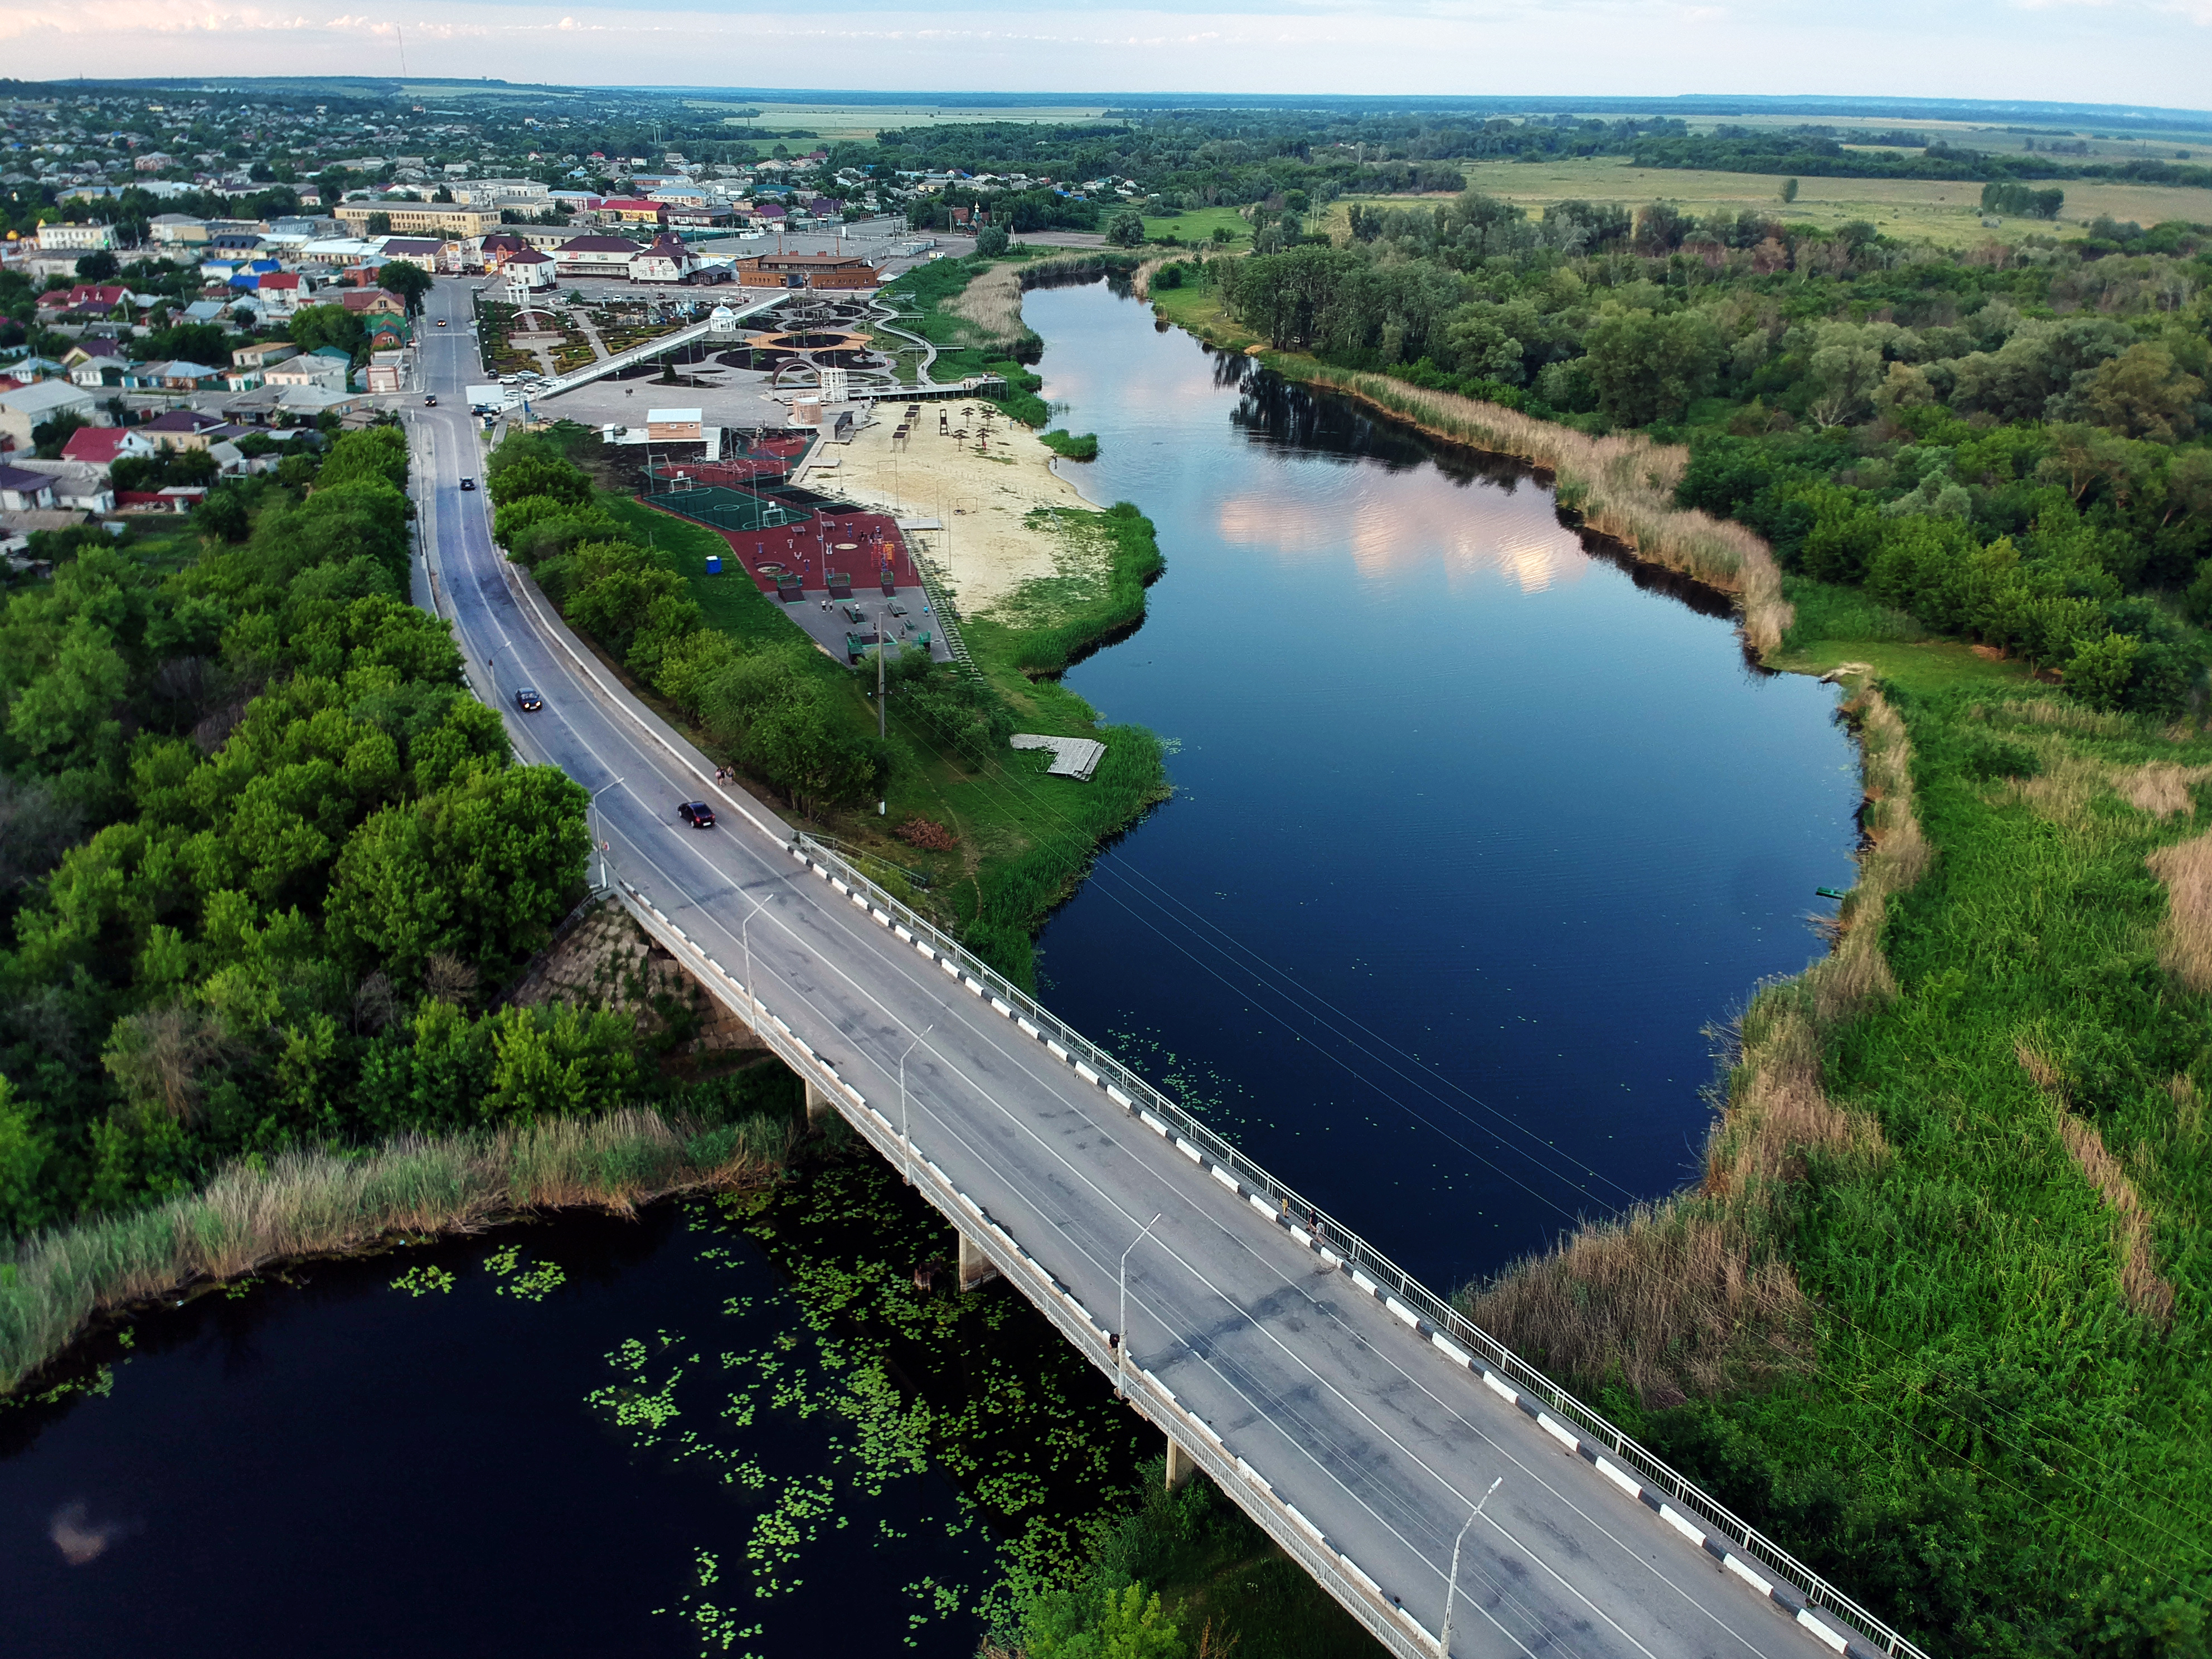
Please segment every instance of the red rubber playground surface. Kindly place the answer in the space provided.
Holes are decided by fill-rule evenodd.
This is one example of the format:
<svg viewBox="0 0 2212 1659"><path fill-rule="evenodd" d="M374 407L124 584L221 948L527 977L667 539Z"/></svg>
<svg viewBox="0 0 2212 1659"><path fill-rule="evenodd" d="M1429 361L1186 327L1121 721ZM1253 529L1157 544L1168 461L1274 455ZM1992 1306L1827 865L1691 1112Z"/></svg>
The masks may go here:
<svg viewBox="0 0 2212 1659"><path fill-rule="evenodd" d="M826 595L829 571L843 572L855 591L880 588L880 572L887 565L892 569L896 587L920 588L921 580L894 519L887 514L854 511L833 514L813 514L801 522L779 528L754 531L718 531L763 592L775 595L779 568L799 573L802 590Z"/></svg>

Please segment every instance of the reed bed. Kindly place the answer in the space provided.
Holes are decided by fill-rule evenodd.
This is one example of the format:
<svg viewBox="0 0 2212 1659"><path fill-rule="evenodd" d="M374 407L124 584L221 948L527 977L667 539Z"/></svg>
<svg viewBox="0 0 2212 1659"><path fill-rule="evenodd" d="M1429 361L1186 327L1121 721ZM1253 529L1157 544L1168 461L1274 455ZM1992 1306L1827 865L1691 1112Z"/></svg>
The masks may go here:
<svg viewBox="0 0 2212 1659"><path fill-rule="evenodd" d="M1493 404L1415 386L1382 376L1301 362L1297 372L1442 436L1482 449L1512 455L1552 473L1559 503L1579 511L1589 528L1630 546L1640 557L1679 571L1737 598L1746 641L1759 653L1778 647L1794 617L1770 547L1747 527L1674 505L1672 493L1688 462L1687 450L1632 434L1598 438Z"/></svg>
<svg viewBox="0 0 2212 1659"><path fill-rule="evenodd" d="M966 324L967 343L986 348L1008 349L1030 337L1021 316L1022 266L997 264L975 276L965 288L941 302L942 312Z"/></svg>
<svg viewBox="0 0 2212 1659"><path fill-rule="evenodd" d="M1876 1122L1828 1098L1820 1060L1828 1035L1895 991L1880 944L1887 904L1925 874L1932 854L1914 807L1910 741L1897 711L1868 685L1844 705L1863 746L1869 842L1860 856L1859 878L1840 910L1833 950L1796 977L1761 988L1724 1039L1730 1053L1723 1109L1709 1134L1700 1187L1603 1224L1586 1224L1547 1252L1520 1261L1488 1282L1463 1288L1454 1299L1472 1321L1536 1362L1585 1386L1620 1381L1653 1407L1757 1384L1810 1366L1817 1311L1774 1245L1790 1190L1817 1160L1881 1161L1890 1154Z"/></svg>
<svg viewBox="0 0 2212 1659"><path fill-rule="evenodd" d="M2168 888L2168 908L2161 957L2162 964L2193 991L2212 991L2212 831L2189 840L2157 849L2148 856L2148 866Z"/></svg>
<svg viewBox="0 0 2212 1659"><path fill-rule="evenodd" d="M0 1266L0 1393L9 1392L63 1351L100 1313L173 1296L197 1283L236 1279L278 1261L358 1250L389 1238L474 1232L524 1212L590 1206L628 1215L641 1204L680 1192L738 1188L772 1179L788 1150L791 1127L765 1115L707 1131L644 1109L625 1109L589 1120L559 1119L484 1133L434 1139L410 1135L360 1155L320 1151L285 1152L261 1165L237 1164L223 1170L199 1192L128 1214L86 1222L26 1238Z"/></svg>

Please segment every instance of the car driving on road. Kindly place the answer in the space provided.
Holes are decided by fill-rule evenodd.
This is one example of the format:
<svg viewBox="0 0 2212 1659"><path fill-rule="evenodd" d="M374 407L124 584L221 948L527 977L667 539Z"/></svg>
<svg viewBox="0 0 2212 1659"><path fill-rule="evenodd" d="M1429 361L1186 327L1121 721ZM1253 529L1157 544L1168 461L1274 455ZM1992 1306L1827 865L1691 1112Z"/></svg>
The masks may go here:
<svg viewBox="0 0 2212 1659"><path fill-rule="evenodd" d="M437 397L434 394L427 394L424 402L426 406L435 406L438 401Z"/></svg>
<svg viewBox="0 0 2212 1659"><path fill-rule="evenodd" d="M695 801L682 804L678 810L678 817L696 829L713 827L715 823L715 815L711 806L706 803Z"/></svg>
<svg viewBox="0 0 2212 1659"><path fill-rule="evenodd" d="M524 686L517 689L514 694L514 699L518 708L526 712L534 712L543 709L542 696L532 687Z"/></svg>
<svg viewBox="0 0 2212 1659"><path fill-rule="evenodd" d="M473 491L476 487L473 477L465 476L459 479L459 489L464 491Z"/></svg>

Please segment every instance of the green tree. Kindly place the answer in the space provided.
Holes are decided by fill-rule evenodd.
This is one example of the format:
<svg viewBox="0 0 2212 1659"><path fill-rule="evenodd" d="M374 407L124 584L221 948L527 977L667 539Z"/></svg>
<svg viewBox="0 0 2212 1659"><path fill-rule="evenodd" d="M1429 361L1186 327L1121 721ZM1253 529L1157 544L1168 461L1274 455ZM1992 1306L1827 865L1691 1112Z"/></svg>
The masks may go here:
<svg viewBox="0 0 2212 1659"><path fill-rule="evenodd" d="M1142 217L1133 210L1123 210L1109 222L1105 234L1109 243L1118 247L1133 248L1141 246L1146 238Z"/></svg>
<svg viewBox="0 0 2212 1659"><path fill-rule="evenodd" d="M977 234L975 252L981 257L994 258L1002 255L1007 251L1010 242L1010 234L1003 226L991 225L984 227Z"/></svg>
<svg viewBox="0 0 2212 1659"><path fill-rule="evenodd" d="M1798 178L1786 178L1780 185L1779 195L1781 201L1787 204L1795 202L1799 193L1800 183Z"/></svg>
<svg viewBox="0 0 2212 1659"><path fill-rule="evenodd" d="M1609 305L1592 324L1585 337L1589 377L1601 411L1626 424L1644 425L1656 420L1679 418L1689 403L1711 389L1723 348L1717 327L1705 313L1693 311L1667 314Z"/></svg>
<svg viewBox="0 0 2212 1659"><path fill-rule="evenodd" d="M1076 1593L1046 1599L1034 1609L1024 1632L1028 1659L1187 1659L1190 1650L1177 1626L1165 1617L1158 1595L1147 1595L1142 1582L1134 1582L1117 1590L1109 1585L1087 1595Z"/></svg>
<svg viewBox="0 0 2212 1659"><path fill-rule="evenodd" d="M410 318L421 315L425 297L434 285L434 277L431 272L409 260L391 260L378 271L378 283L384 289L402 300Z"/></svg>
<svg viewBox="0 0 2212 1659"><path fill-rule="evenodd" d="M80 283L95 283L110 282L119 274L119 265L114 253L105 250L96 250L82 256L76 263L76 276Z"/></svg>
<svg viewBox="0 0 2212 1659"><path fill-rule="evenodd" d="M73 433L93 424L88 418L76 411L64 410L58 413L49 420L33 426L31 433L34 456L40 459L58 459Z"/></svg>
<svg viewBox="0 0 2212 1659"><path fill-rule="evenodd" d="M47 1220L51 1204L42 1180L50 1148L47 1138L37 1130L30 1103L19 1098L6 1075L0 1075L0 1239L25 1236Z"/></svg>
<svg viewBox="0 0 2212 1659"><path fill-rule="evenodd" d="M387 236L392 234L392 219L388 212L373 211L367 216L365 226L365 234L371 238Z"/></svg>
<svg viewBox="0 0 2212 1659"><path fill-rule="evenodd" d="M301 308L290 320L286 330L290 339L304 353L328 346L343 350L351 357L359 357L365 349L365 327L360 317L339 304L319 304Z"/></svg>

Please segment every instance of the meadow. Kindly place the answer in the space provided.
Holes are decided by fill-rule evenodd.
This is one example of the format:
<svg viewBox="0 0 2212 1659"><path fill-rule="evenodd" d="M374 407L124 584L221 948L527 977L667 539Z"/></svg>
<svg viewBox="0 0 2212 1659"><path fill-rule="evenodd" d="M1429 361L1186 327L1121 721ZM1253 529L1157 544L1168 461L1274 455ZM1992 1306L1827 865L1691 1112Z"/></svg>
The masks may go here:
<svg viewBox="0 0 2212 1659"><path fill-rule="evenodd" d="M2064 180L2065 206L2057 222L2010 218L1994 229L1982 226L1978 185L1970 181L1802 177L1796 200L1785 205L1778 196L1782 179L1769 175L1638 167L1624 157L1596 157L1544 162L1480 161L1464 164L1469 187L1538 212L1558 201L1577 200L1637 205L1663 199L1700 216L1753 207L1789 222L1830 228L1854 220L1869 221L1887 235L1954 249L1996 240L2011 243L2033 234L2080 237L2100 215L2147 226L2169 219L2212 224L2212 191L2101 180ZM1340 235L1351 201L1403 207L1413 198L1346 198L1330 207L1328 222Z"/></svg>

